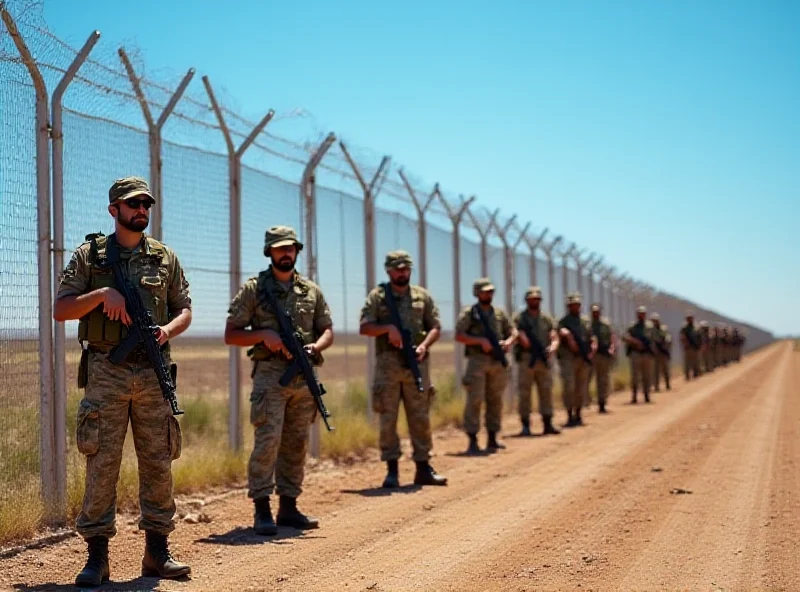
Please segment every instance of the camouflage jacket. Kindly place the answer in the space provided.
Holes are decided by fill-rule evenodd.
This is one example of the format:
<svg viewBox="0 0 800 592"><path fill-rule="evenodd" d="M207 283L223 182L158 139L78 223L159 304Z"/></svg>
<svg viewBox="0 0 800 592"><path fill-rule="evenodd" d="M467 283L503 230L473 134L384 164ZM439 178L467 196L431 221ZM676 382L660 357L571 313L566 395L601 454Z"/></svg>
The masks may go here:
<svg viewBox="0 0 800 592"><path fill-rule="evenodd" d="M430 293L422 286L410 285L408 290L402 296L393 290L393 292L403 326L411 332L416 346L420 344L428 332L441 326L439 311ZM385 290L383 286L377 286L369 292L361 311L360 318L360 323L374 323L384 325L392 324L391 314L385 299ZM402 351L394 347L389 342L387 334L376 337L376 355L388 354L402 357Z"/></svg>
<svg viewBox="0 0 800 592"><path fill-rule="evenodd" d="M475 337L480 337L485 336L483 325L474 310L474 306L463 307L456 324L456 332L466 334ZM510 337L512 332L512 326L509 318L503 309L496 307L491 307L486 316L491 327L497 336L498 340L506 339ZM482 348L476 345L465 346L465 356L480 355L484 355Z"/></svg>
<svg viewBox="0 0 800 592"><path fill-rule="evenodd" d="M588 345L592 337L592 331L591 324L585 319L578 316L567 314L559 320L558 327L559 332L563 328L567 328L581 341ZM569 348L567 344L567 340L562 338L560 344L557 355L559 359L567 356L580 357L580 354L574 354Z"/></svg>
<svg viewBox="0 0 800 592"><path fill-rule="evenodd" d="M688 342L689 347L693 349L699 350L702 344L701 336L697 328L697 326L686 323L681 327L680 333L685 336Z"/></svg>
<svg viewBox="0 0 800 592"><path fill-rule="evenodd" d="M543 348L547 348L551 342L550 333L555 329L555 320L548 315L541 313L535 315L531 313L529 309L526 308L516 313L513 320L514 325L521 333L530 331L537 337ZM518 341L514 346L514 355L516 360L520 361L522 357L523 348Z"/></svg>
<svg viewBox="0 0 800 592"><path fill-rule="evenodd" d="M592 319L591 324L591 332L597 341L597 353L606 356L610 355L609 350L612 344L613 330L610 324L602 318L597 320Z"/></svg>
<svg viewBox="0 0 800 592"><path fill-rule="evenodd" d="M652 346L655 346L655 339L656 337L655 328L652 322L648 321L643 322L639 321L630 326L626 332L630 337L643 341L649 341ZM635 348L628 344L626 350L629 356L631 352L649 353L652 354L654 348L650 349L642 350Z"/></svg>

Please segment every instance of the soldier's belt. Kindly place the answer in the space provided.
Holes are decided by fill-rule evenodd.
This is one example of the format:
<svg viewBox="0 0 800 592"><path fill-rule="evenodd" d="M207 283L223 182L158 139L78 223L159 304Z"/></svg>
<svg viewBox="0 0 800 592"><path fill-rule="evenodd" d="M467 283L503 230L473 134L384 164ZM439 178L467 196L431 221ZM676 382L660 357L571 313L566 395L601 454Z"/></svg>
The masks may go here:
<svg viewBox="0 0 800 592"><path fill-rule="evenodd" d="M141 365L151 365L146 351L142 348L136 348L129 354L125 360L126 363L131 363ZM93 353L103 355L108 355L112 348L112 347L97 346L89 345L87 349Z"/></svg>

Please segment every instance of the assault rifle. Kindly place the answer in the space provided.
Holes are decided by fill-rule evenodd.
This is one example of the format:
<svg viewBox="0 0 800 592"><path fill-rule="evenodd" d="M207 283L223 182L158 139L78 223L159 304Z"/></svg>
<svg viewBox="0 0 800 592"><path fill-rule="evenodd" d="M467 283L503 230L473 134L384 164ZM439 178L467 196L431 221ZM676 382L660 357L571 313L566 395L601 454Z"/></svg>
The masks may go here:
<svg viewBox="0 0 800 592"><path fill-rule="evenodd" d="M550 363L545 348L532 328L524 329L524 332L530 343L530 354L529 367L533 368L535 365L537 360L541 360L549 369Z"/></svg>
<svg viewBox="0 0 800 592"><path fill-rule="evenodd" d="M570 327L566 326L565 328L569 331L576 343L578 347L581 358L585 361L590 364L592 363L591 354L591 348L590 343L586 342Z"/></svg>
<svg viewBox="0 0 800 592"><path fill-rule="evenodd" d="M131 352L139 346L143 345L148 359L156 374L163 397L169 403L173 416L185 413L178 406L175 381L177 368L173 363L168 369L160 347L154 333L159 327L154 320L150 312L145 306L138 291L131 283L123 270L119 255L118 245L114 237L109 237L107 244L107 261L105 265L111 267L116 287L124 298L127 312L131 319L131 325L127 327L128 334L124 340L110 350L108 357L109 362L118 365L123 363Z"/></svg>
<svg viewBox="0 0 800 592"><path fill-rule="evenodd" d="M393 294L389 283L381 284L385 291L385 299L391 315L392 323L398 330L402 337L402 345L401 347L406 364L411 371L417 388L419 392L424 392L423 381L417 358L416 351L413 341L413 337L409 329L404 327L397 307L397 303Z"/></svg>
<svg viewBox="0 0 800 592"><path fill-rule="evenodd" d="M326 392L322 384L318 382L317 378L310 361L310 357L304 346L302 336L295 330L292 320L266 284L263 288L263 293L274 312L279 326L278 332L282 341L292 358L292 363L279 380L279 384L285 388L296 376L302 373L328 431L334 430L327 419L332 415L326 408L322 398Z"/></svg>
<svg viewBox="0 0 800 592"><path fill-rule="evenodd" d="M492 355L495 360L501 363L504 367L508 367L508 361L504 351L498 340L497 336L489 323L485 313L478 304L473 306L473 315L475 315L481 323L483 327L485 336L490 342L492 349Z"/></svg>

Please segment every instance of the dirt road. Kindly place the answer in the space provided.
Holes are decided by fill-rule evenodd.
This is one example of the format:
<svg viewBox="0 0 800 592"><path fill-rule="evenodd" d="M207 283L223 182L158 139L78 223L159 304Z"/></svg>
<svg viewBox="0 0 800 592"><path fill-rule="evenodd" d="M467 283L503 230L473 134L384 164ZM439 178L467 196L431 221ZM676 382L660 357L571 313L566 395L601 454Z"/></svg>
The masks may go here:
<svg viewBox="0 0 800 592"><path fill-rule="evenodd" d="M465 444L463 435L453 431L437 435L434 466L452 480L448 488L407 488L389 495L378 489L384 470L378 462L342 467L321 466L310 472L301 507L321 518L323 528L303 535L287 529L272 540L254 536L250 529L252 508L241 491L199 508L212 522L181 523L172 539L178 556L192 564L194 575L191 581L171 582L137 577L143 538L125 516L119 516L120 534L111 542L113 583L103 590L371 591L440 590L446 591L601 590L800 590L796 546L800 529L800 401L795 388L800 382L800 354L783 342L747 357L743 362L656 396L654 405L626 405L627 394L614 397L609 416L588 415L587 427L567 431L558 437L521 439L506 437L507 449L495 455L468 459L459 455ZM75 538L45 549L28 551L0 561L0 590L66 590L83 561L83 543ZM401 478L407 483L412 478L412 462L401 462ZM509 418L505 433L513 433L519 426Z"/></svg>

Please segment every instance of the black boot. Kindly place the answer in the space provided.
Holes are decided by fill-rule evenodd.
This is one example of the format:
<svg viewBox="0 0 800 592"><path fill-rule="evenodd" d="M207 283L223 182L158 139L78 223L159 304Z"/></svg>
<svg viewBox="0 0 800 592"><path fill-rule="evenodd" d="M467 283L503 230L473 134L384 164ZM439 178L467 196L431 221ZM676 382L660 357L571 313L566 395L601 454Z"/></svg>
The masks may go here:
<svg viewBox="0 0 800 592"><path fill-rule="evenodd" d="M179 562L174 559L169 551L167 535L160 534L152 531L146 531L146 545L145 554L142 563L142 576L147 577L158 577L170 579L188 576L191 572L191 568L187 565Z"/></svg>
<svg viewBox="0 0 800 592"><path fill-rule="evenodd" d="M581 415L581 409L580 407L575 409L575 425L578 426L583 426L584 424Z"/></svg>
<svg viewBox="0 0 800 592"><path fill-rule="evenodd" d="M478 455L482 453L478 445L477 438L477 434L468 434L469 439L469 443L468 448L466 452L467 455Z"/></svg>
<svg viewBox="0 0 800 592"><path fill-rule="evenodd" d="M565 423L563 427L568 428L575 427L575 420L574 416L573 411L570 407L568 410L567 408L568 414L568 420L566 424Z"/></svg>
<svg viewBox="0 0 800 592"><path fill-rule="evenodd" d="M603 414L607 414L608 412L605 405L605 401L600 401L598 404L598 409L599 413Z"/></svg>
<svg viewBox="0 0 800 592"><path fill-rule="evenodd" d="M94 587L99 586L110 578L110 570L108 554L108 538L104 536L95 536L86 539L88 550L88 559L83 569L76 578L75 582L76 586L83 587Z"/></svg>
<svg viewBox="0 0 800 592"><path fill-rule="evenodd" d="M671 387L668 378L666 381L666 389L667 391L671 390Z"/></svg>
<svg viewBox="0 0 800 592"><path fill-rule="evenodd" d="M496 432L488 431L488 437L487 446L486 448L488 452L493 453L501 449L505 449L506 447L505 445L497 441Z"/></svg>
<svg viewBox="0 0 800 592"><path fill-rule="evenodd" d="M632 404L636 404L637 402L637 394L638 396L637 390L635 387L632 391L631 405Z"/></svg>
<svg viewBox="0 0 800 592"><path fill-rule="evenodd" d="M526 437L532 435L530 428L530 418L525 418L521 419L522 429L518 436Z"/></svg>
<svg viewBox="0 0 800 592"><path fill-rule="evenodd" d="M645 401L646 403L650 403L650 396L649 391L645 391L644 394Z"/></svg>
<svg viewBox="0 0 800 592"><path fill-rule="evenodd" d="M383 482L382 486L383 488L394 489L399 488L398 465L398 460L387 460L387 474Z"/></svg>
<svg viewBox="0 0 800 592"><path fill-rule="evenodd" d="M313 529L318 528L319 522L316 518L306 516L297 509L296 498L285 496L280 496L279 501L279 510L277 516L277 524L280 526L287 526L299 529Z"/></svg>
<svg viewBox="0 0 800 592"><path fill-rule="evenodd" d="M552 419L552 415L542 415L543 427L543 435L559 435L561 432L553 426Z"/></svg>
<svg viewBox="0 0 800 592"><path fill-rule="evenodd" d="M255 508L254 523L254 530L256 534L268 536L278 534L278 529L273 519L271 511L269 497L254 499Z"/></svg>
<svg viewBox="0 0 800 592"><path fill-rule="evenodd" d="M447 485L447 478L436 473L436 472L427 461L416 461L416 471L414 479L414 485L429 485L442 486Z"/></svg>

